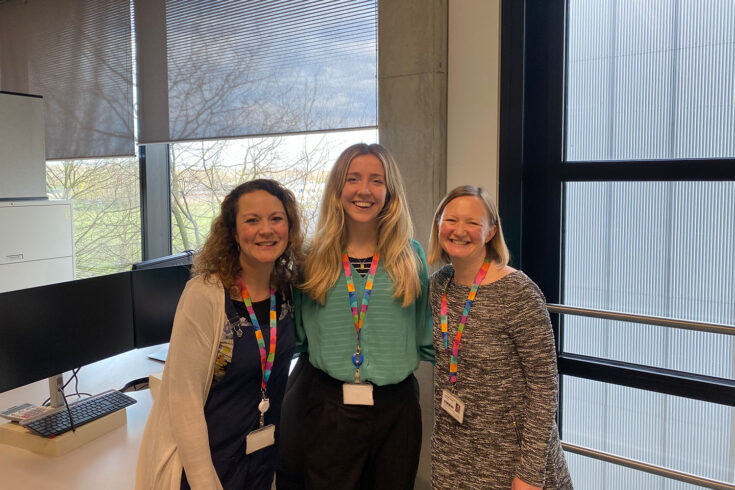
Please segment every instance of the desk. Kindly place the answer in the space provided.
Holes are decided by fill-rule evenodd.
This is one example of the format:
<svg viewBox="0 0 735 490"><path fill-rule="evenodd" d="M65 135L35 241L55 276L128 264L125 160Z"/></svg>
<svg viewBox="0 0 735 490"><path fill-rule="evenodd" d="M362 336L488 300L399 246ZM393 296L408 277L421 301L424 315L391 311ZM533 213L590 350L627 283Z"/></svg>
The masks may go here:
<svg viewBox="0 0 735 490"><path fill-rule="evenodd" d="M139 402L127 408L127 424L112 431L67 454L55 457L47 457L9 446L0 445L0 488L24 488L43 490L131 490L134 486L137 455L148 414L152 405L152 399L148 390L127 393ZM98 393L111 388L120 388L128 381L162 370L162 363L148 359L147 355L161 347L156 346L132 351L83 367L78 374L80 392ZM0 394L0 407L4 408L23 402L39 404L48 396L48 385L45 380ZM73 381L66 389L67 394L73 391ZM69 372L64 377L65 381L69 379Z"/></svg>

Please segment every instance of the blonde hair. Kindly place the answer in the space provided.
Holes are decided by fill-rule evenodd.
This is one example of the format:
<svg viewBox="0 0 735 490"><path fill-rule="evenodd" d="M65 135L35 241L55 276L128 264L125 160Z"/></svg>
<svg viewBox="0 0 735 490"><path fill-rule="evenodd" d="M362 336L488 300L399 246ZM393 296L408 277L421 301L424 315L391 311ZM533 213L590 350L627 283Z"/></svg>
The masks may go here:
<svg viewBox="0 0 735 490"><path fill-rule="evenodd" d="M362 155L373 155L381 161L385 172L387 193L385 205L378 215L377 248L381 255L381 263L390 276L394 286L393 298L401 298L404 307L410 305L421 293L419 274L422 264L411 244L413 227L406 201L403 183L395 160L387 149L378 144L359 143L351 146L342 152L329 174L321 202L316 232L305 259L303 290L319 303L324 304L327 292L337 281L342 270L341 258L347 239L344 210L340 200L350 163L356 157Z"/></svg>
<svg viewBox="0 0 735 490"><path fill-rule="evenodd" d="M287 248L275 262L272 278L277 289L285 294L297 280L296 274L302 258L303 237L300 208L293 193L275 180L267 179L256 179L241 184L233 189L222 201L220 214L213 220L210 233L202 248L194 257L193 275L202 275L209 281L216 277L231 294L236 295L241 294L235 279L241 270L239 259L240 252L236 240L236 220L239 198L243 195L259 190L267 192L280 200L286 213L289 227Z"/></svg>
<svg viewBox="0 0 735 490"><path fill-rule="evenodd" d="M434 215L432 226L427 260L429 264L433 264L440 260L446 263L450 263L450 259L439 243L439 222L446 207L451 201L459 197L470 196L479 198L483 203L487 211L491 227L496 226L496 232L492 239L486 244L486 255L500 267L507 265L511 257L505 242L500 219L495 204L489 195L483 188L470 185L465 185L454 188L441 201Z"/></svg>

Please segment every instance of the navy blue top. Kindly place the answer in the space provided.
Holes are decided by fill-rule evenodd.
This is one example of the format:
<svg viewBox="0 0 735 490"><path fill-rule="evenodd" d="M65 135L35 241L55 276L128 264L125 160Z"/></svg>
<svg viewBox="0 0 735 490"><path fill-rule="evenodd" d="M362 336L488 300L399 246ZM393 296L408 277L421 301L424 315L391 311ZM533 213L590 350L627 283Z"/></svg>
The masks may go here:
<svg viewBox="0 0 735 490"><path fill-rule="evenodd" d="M265 416L265 424L275 424L276 445L261 449L249 455L245 454L245 443L247 434L258 427L260 414L257 407L261 400L261 388L262 372L259 349L252 324L243 302L231 300L225 293L226 311L231 325L226 325L223 337L232 342L231 359L218 355L215 376L204 409L213 464L224 489L270 489L277 461L277 448L279 433L280 412L294 347L294 326L291 300L277 293L277 336L276 355L267 387L267 395L271 405ZM270 298L252 304L262 332L266 351L269 347L270 329L269 324ZM181 489L190 489L184 473L182 473ZM238 321L243 334L240 338L236 333Z"/></svg>

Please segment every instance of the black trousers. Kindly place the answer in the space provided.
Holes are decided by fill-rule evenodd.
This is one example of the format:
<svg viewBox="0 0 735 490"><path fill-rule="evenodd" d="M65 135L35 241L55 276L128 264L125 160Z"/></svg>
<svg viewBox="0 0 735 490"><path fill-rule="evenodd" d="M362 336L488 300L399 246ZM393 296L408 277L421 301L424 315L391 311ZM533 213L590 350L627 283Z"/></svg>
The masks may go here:
<svg viewBox="0 0 735 490"><path fill-rule="evenodd" d="M289 376L282 406L279 444L278 450L279 454L276 475L276 486L278 490L305 490L305 484L304 447L302 430L306 422L305 415L305 408L314 375L318 371L310 365L308 354L303 352Z"/></svg>
<svg viewBox="0 0 735 490"><path fill-rule="evenodd" d="M373 386L374 406L343 405L342 388L343 383L314 368L307 362L301 377L308 381L309 388L303 408L298 433L286 437L292 441L298 441L301 457L303 476L302 482L292 473L278 471L277 481L278 489L305 488L311 490L331 490L412 489L417 471L421 445L421 415L418 400L418 383L412 374L396 385ZM288 458L295 463L294 454L291 450ZM282 425L282 444L285 429Z"/></svg>

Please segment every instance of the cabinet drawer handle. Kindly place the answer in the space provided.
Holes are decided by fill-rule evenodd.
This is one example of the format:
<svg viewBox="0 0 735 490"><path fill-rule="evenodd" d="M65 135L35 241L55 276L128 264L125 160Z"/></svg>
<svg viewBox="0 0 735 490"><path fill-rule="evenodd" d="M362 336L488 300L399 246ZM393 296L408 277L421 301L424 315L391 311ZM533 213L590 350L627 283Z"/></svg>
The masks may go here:
<svg viewBox="0 0 735 490"><path fill-rule="evenodd" d="M23 259L24 257L23 253L18 253L20 254L16 254L6 255L7 260L8 259Z"/></svg>

